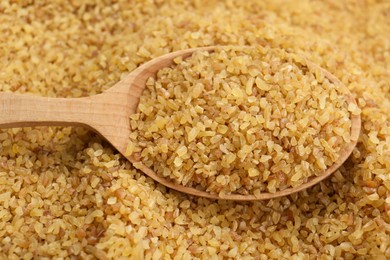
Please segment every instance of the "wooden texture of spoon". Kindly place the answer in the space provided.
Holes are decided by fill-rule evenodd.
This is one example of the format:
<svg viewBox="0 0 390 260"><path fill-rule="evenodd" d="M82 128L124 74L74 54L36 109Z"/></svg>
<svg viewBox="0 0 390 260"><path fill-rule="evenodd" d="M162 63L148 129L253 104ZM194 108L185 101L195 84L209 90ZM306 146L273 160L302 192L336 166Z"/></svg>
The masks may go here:
<svg viewBox="0 0 390 260"><path fill-rule="evenodd" d="M212 52L216 47L199 48L183 50L167 54L147 62L132 72L125 78L103 93L94 96L79 98L55 98L41 97L24 94L0 93L0 128L6 128L36 126L81 126L86 127L100 134L118 150L124 156L129 139L130 131L129 116L136 112L137 107L148 78L155 75L159 69L173 65L173 59L179 56L187 58L195 51L200 50ZM360 132L361 120L360 116L352 115L351 142L342 149L338 161L326 170L323 174L309 178L307 182L300 186L279 191L275 193L263 193L259 196L234 194L226 195L223 199L242 201L248 201L269 199L287 195L303 190L325 179L344 163L355 147ZM222 199L217 195L176 184L167 179L159 176L152 170L130 156L125 157L143 172L156 181L168 187L178 191L197 196L215 199ZM328 79L335 84L345 87L337 78L327 71L321 68ZM347 102L356 102L350 93L347 97ZM308 66L319 66L308 62Z"/></svg>

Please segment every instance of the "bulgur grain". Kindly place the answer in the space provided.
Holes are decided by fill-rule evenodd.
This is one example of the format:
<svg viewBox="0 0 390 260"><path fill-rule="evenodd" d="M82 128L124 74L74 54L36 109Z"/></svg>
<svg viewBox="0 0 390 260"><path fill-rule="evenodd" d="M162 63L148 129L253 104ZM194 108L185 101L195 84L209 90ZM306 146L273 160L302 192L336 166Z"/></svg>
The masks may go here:
<svg viewBox="0 0 390 260"><path fill-rule="evenodd" d="M155 79L149 81L140 101L138 113L131 118L137 118L130 123L133 131L129 145L142 153L142 162L161 176L169 178L176 183L214 193L228 194L232 193L253 194L254 190L272 192L299 186L313 176L318 176L338 160L339 152L350 140L351 116L358 108L346 102L346 88L323 77L321 69L309 67L294 54L289 53L281 48L260 47L219 47L211 53L204 51L194 52L191 57L177 61L173 66L161 69ZM158 144L170 139L169 129L162 128L157 132L155 127L161 120L175 132L182 133L171 141L169 146L163 148ZM203 83L206 79L211 82L212 88L205 90ZM249 71L250 67L260 71L254 78ZM281 128L282 119L287 119L286 128ZM336 127L338 131L327 131L329 125ZM172 100L178 106L172 107L168 105ZM253 133L263 133L258 139ZM257 95L253 96L253 88L257 89ZM337 93L334 98L330 99L331 93ZM252 181L243 182L248 176ZM220 149L221 145L228 149ZM186 167L190 163L194 167ZM283 176L276 180L277 175Z"/></svg>
<svg viewBox="0 0 390 260"><path fill-rule="evenodd" d="M0 130L0 193L9 199L0 201L0 259L62 258L103 259L150 259L157 250L161 251L164 259L222 259L238 250L235 258L248 259L336 258L343 259L390 259L390 253L390 101L390 45L389 1L314 1L274 0L221 1L217 0L171 1L14 1L2 0L0 6L0 90L60 97L74 97L92 95L105 90L142 63L173 50L212 45L259 45L290 50L322 66L336 76L348 87L359 102L362 118L362 130L357 147L346 163L328 179L298 194L262 202L240 203L195 198L166 189L135 169L105 142L83 128L61 128L47 127ZM114 170L106 168L104 159L92 155L100 149L120 166ZM104 214L86 225L86 217L97 209ZM174 220L181 215L186 216L187 225L177 225ZM34 208L42 211L42 217L29 216ZM117 204L107 205L108 198L117 196ZM129 218L133 211L138 214L133 225ZM250 67L251 76L256 76L260 71ZM179 206L184 201L190 201L190 208L183 207ZM206 80L203 87L210 91L211 83ZM230 129L217 129L223 134ZM258 88L252 88L254 97ZM221 151L229 148L221 146Z"/></svg>

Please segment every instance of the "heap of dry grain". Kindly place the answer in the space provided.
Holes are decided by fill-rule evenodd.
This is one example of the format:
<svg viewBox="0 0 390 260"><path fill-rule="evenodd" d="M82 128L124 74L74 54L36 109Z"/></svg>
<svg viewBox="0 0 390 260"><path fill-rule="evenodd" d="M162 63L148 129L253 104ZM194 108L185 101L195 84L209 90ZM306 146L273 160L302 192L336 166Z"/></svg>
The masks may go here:
<svg viewBox="0 0 390 260"><path fill-rule="evenodd" d="M341 148L350 142L350 133L351 123L345 88L330 81L318 67L307 66L303 58L280 49L265 47L220 47L215 52L197 51L188 59L177 58L173 66L161 69L157 74L156 79L150 78L140 101L137 113L131 116L131 142L128 150L129 154L136 154L146 166L150 167L161 176L172 179L176 183L222 195L231 193L248 194L260 194L265 191L273 193L290 187L295 187L306 181L310 176L323 174L328 167L336 162Z"/></svg>
<svg viewBox="0 0 390 260"><path fill-rule="evenodd" d="M0 259L49 259L53 258L76 259L244 259L390 259L390 45L389 1L328 1L259 0L236 1L208 0L184 1L180 0L160 1L16 1L2 0L0 4L0 90L47 96L78 97L100 93L146 61L171 51L198 46L256 44L279 47L303 54L335 75L350 89L362 111L362 131L356 148L346 163L329 178L306 190L292 195L266 201L245 203L198 198L166 189L135 169L107 143L83 128L48 128L0 129Z"/></svg>

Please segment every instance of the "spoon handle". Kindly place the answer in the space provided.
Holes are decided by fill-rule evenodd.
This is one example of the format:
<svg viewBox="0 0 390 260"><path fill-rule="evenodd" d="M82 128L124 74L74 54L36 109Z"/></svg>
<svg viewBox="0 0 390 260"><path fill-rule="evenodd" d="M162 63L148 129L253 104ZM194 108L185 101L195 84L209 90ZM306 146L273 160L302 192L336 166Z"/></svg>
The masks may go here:
<svg viewBox="0 0 390 260"><path fill-rule="evenodd" d="M122 153L125 151L130 130L128 112L130 109L135 110L136 104L127 105L127 96L119 92L112 91L106 93L90 97L76 98L56 98L42 97L25 94L17 94L0 92L0 128L26 127L37 126L81 126L86 127L98 133L115 146Z"/></svg>
<svg viewBox="0 0 390 260"><path fill-rule="evenodd" d="M42 97L25 94L17 94L0 92L0 127L5 128L35 126L84 126L89 123L86 120L90 115L92 111L92 101L88 98L56 98Z"/></svg>

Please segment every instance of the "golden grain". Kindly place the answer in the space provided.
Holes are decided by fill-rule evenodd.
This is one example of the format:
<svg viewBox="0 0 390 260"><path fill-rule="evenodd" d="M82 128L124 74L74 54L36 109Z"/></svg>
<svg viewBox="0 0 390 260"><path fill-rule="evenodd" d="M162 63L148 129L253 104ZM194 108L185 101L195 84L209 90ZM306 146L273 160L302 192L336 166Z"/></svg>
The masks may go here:
<svg viewBox="0 0 390 260"><path fill-rule="evenodd" d="M241 203L196 198L171 191L155 183L133 167L101 139L81 128L60 128L48 127L0 130L0 259L49 259L53 258L76 259L151 259L160 257L164 259L223 259L228 257L246 259L355 259L390 259L390 165L389 44L390 34L389 1L254 1L219 1L215 0L179 1L0 1L0 90L48 96L73 97L92 95L105 90L144 62L173 50L212 45L257 45L286 49L303 56L322 66L338 77L353 92L362 114L362 130L357 147L342 168L325 181L305 191L290 196L263 202ZM260 140L263 133L250 131L257 125L266 123L265 116L258 116L263 108L259 104L249 112L255 116L242 138ZM243 95L254 95L248 102L256 102L255 96L262 95L263 90L254 83L239 80L245 87ZM160 119L156 126L167 130L171 137L159 144L162 150L170 146L175 132L169 123ZM292 118L284 120L281 112L279 136L290 133ZM253 66L247 68L250 77L254 78L273 69ZM213 153L216 158L229 154L231 146L220 145ZM166 99L171 95L163 82L157 89ZM233 130L216 125L214 131L222 136ZM202 83L206 91L213 89L215 83L207 79ZM185 115L186 119L202 111L197 108ZM323 84L323 75L317 70L315 80ZM298 145L304 141L297 132L294 142ZM332 101L339 96L333 90L329 97ZM330 128L339 137L343 129ZM247 93L246 84L252 84L252 93ZM235 108L227 108L226 113L236 114ZM322 151L317 149L313 153L321 158ZM105 167L109 161L117 162L110 168ZM190 168L206 158L199 157ZM97 157L93 154L99 150L104 153ZM297 86L285 86L289 92ZM323 99L318 99L319 107L323 107ZM285 107L291 114L293 109L289 105ZM201 148L187 146L188 151ZM225 68L210 64L216 70ZM195 141L200 132L192 134ZM291 67L285 66L282 71L289 71ZM169 102L170 107L176 108L175 103ZM214 126L209 123L198 128ZM238 130L241 125L231 125ZM185 136L192 130L185 129ZM288 162L291 158L279 158ZM253 192L259 194L260 187Z"/></svg>

